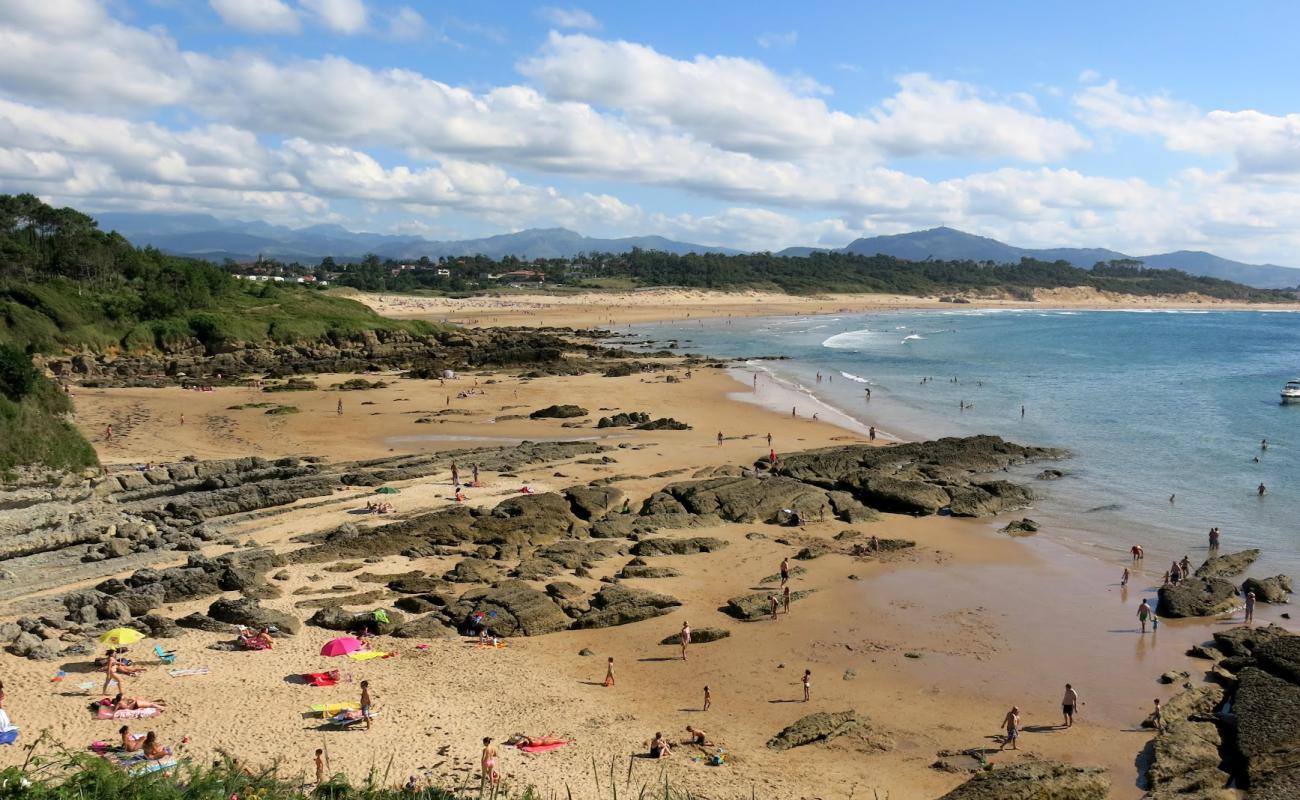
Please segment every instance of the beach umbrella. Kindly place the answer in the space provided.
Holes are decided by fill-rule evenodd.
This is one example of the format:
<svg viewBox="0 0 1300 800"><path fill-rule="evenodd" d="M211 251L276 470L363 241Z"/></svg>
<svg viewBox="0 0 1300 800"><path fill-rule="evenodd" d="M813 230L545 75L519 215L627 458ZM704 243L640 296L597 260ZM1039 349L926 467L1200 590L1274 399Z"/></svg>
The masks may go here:
<svg viewBox="0 0 1300 800"><path fill-rule="evenodd" d="M376 493L385 494L395 494L400 493L400 489L393 487L381 487L376 490Z"/></svg>
<svg viewBox="0 0 1300 800"><path fill-rule="evenodd" d="M330 641L323 646L320 652L321 656L333 657L342 656L361 649L365 646L363 643L357 639L352 637L340 637Z"/></svg>
<svg viewBox="0 0 1300 800"><path fill-rule="evenodd" d="M115 628L103 634L99 637L99 641L104 644L121 645L131 644L139 641L145 638L143 634L133 629L127 628Z"/></svg>

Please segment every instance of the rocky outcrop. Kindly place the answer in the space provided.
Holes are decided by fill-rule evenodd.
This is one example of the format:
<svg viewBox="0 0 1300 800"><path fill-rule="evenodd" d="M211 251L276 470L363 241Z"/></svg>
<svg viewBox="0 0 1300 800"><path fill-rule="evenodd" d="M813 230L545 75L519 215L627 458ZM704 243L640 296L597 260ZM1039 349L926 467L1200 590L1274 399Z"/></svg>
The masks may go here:
<svg viewBox="0 0 1300 800"><path fill-rule="evenodd" d="M866 723L853 709L840 712L817 712L801 718L785 728L767 742L767 748L779 751L784 751L818 742L825 742L856 731Z"/></svg>
<svg viewBox="0 0 1300 800"><path fill-rule="evenodd" d="M278 634L295 635L301 630L302 622L297 618L276 610L263 607L256 601L245 598L217 600L208 607L207 616L218 621L256 629L267 628Z"/></svg>
<svg viewBox="0 0 1300 800"><path fill-rule="evenodd" d="M639 423L634 426L636 430L654 431L663 430L691 430L691 425L671 418L659 418L650 421Z"/></svg>
<svg viewBox="0 0 1300 800"><path fill-rule="evenodd" d="M954 513L979 516L1026 504L1031 499L1027 490L1003 481L977 481L977 475L995 472L1007 466L1040 459L1064 457L1064 451L1015 445L992 435L901 444L889 447L854 446L826 448L783 455L773 467L765 458L758 463L781 475L822 488L846 491L871 508L886 511L929 514L951 507Z"/></svg>
<svg viewBox="0 0 1300 800"><path fill-rule="evenodd" d="M1292 635L1274 637L1253 647L1252 655L1259 667L1272 675L1296 685L1300 685L1300 636Z"/></svg>
<svg viewBox="0 0 1300 800"><path fill-rule="evenodd" d="M1152 761L1147 772L1148 795L1155 800L1161 800L1193 796L1200 798L1229 798L1237 796L1224 788L1230 784L1231 776L1222 770L1222 738L1216 723L1215 712L1224 700L1224 690L1221 686L1205 685L1186 689L1166 702L1162 711L1164 730L1156 735L1153 745ZM1144 727L1154 727L1154 719L1148 718Z"/></svg>
<svg viewBox="0 0 1300 800"><path fill-rule="evenodd" d="M1243 595L1248 592L1254 592L1257 601L1272 604L1288 603L1293 590L1291 578L1283 574L1277 576L1259 579L1255 578L1248 578L1241 584L1241 591Z"/></svg>
<svg viewBox="0 0 1300 800"><path fill-rule="evenodd" d="M569 628L572 622L556 602L546 594L521 581L510 580L493 587L469 591L447 609L449 617L458 621L460 628L467 631L474 630L480 618L491 631L504 636L536 636Z"/></svg>
<svg viewBox="0 0 1300 800"><path fill-rule="evenodd" d="M767 618L771 616L771 608L770 597L775 593L779 602L783 598L775 592L769 593L760 592L730 598L722 611L737 619L749 621ZM792 603L797 601L811 594L813 590L800 590L791 592L790 598Z"/></svg>
<svg viewBox="0 0 1300 800"><path fill-rule="evenodd" d="M620 508L625 496L621 490L610 486L575 486L565 490L563 494L568 501L572 512L578 519L586 521L597 519Z"/></svg>
<svg viewBox="0 0 1300 800"><path fill-rule="evenodd" d="M338 606L327 606L318 610L306 621L309 625L335 631L359 632L366 631L373 635L388 635L405 624L406 618L401 612L394 609L382 609L382 616L373 611L357 612L350 611Z"/></svg>
<svg viewBox="0 0 1300 800"><path fill-rule="evenodd" d="M1291 637L1290 633L1278 625L1271 624L1263 627L1238 626L1227 630L1215 631L1212 635L1216 648L1226 656L1242 656L1251 657L1258 648L1271 641Z"/></svg>
<svg viewBox="0 0 1300 800"><path fill-rule="evenodd" d="M1195 570L1194 576L1200 578L1214 578L1225 579L1234 577L1245 571L1261 554L1260 549L1250 549L1243 551L1210 557Z"/></svg>
<svg viewBox="0 0 1300 800"><path fill-rule="evenodd" d="M587 416L590 412L586 409L573 404L564 404L562 405L554 405L533 411L528 415L532 419L545 419L554 418L563 419L583 417Z"/></svg>
<svg viewBox="0 0 1300 800"><path fill-rule="evenodd" d="M691 644L701 644L715 642L730 637L731 631L724 628L705 627L692 629ZM666 637L660 641L660 645L680 645L680 630Z"/></svg>
<svg viewBox="0 0 1300 800"><path fill-rule="evenodd" d="M1300 761L1300 687L1254 667L1248 667L1240 672L1233 708L1237 721L1237 745L1239 753L1244 760L1247 777L1252 785L1262 782L1272 773L1278 770L1291 768Z"/></svg>
<svg viewBox="0 0 1300 800"><path fill-rule="evenodd" d="M635 556L685 555L690 554L715 552L726 547L730 544L724 540L712 537L679 538L681 539L665 538L644 539L636 544L631 551Z"/></svg>
<svg viewBox="0 0 1300 800"><path fill-rule="evenodd" d="M634 578L651 579L677 577L681 573L670 567L648 565L642 558L635 558L624 566L619 573L619 577L623 579Z"/></svg>
<svg viewBox="0 0 1300 800"><path fill-rule="evenodd" d="M1039 524L1035 521L1028 518L1018 520L1013 520L1002 528L1002 532L1012 536L1029 536L1039 532Z"/></svg>
<svg viewBox="0 0 1300 800"><path fill-rule="evenodd" d="M977 773L962 785L942 796L939 800L1106 800L1110 792L1110 779L1104 769L1079 767L1059 762L1033 760L1019 762Z"/></svg>
<svg viewBox="0 0 1300 800"><path fill-rule="evenodd" d="M1240 604L1235 586L1228 581L1218 578L1188 578L1178 583L1162 586L1159 591L1159 599L1156 611L1162 617L1177 618L1211 616L1229 611Z"/></svg>
<svg viewBox="0 0 1300 800"><path fill-rule="evenodd" d="M578 617L572 626L581 629L601 628L633 623L670 613L673 608L681 605L681 601L673 597L649 591L616 584L602 588L590 601L590 611Z"/></svg>

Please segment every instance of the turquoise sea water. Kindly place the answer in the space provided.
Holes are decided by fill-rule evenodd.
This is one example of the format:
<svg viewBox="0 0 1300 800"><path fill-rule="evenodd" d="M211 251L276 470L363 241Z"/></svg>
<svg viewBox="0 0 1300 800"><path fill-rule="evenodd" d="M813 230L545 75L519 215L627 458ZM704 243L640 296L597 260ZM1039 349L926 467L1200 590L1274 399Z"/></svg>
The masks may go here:
<svg viewBox="0 0 1300 800"><path fill-rule="evenodd" d="M1203 557L1210 526L1222 528L1224 550L1260 546L1265 554L1252 574L1300 573L1300 405L1280 405L1278 392L1285 381L1300 376L1300 314L1260 312L1143 312L955 309L938 311L676 322L632 327L637 338L680 341L681 351L728 357L788 356L788 360L755 360L750 365L867 423L909 439L991 432L1019 442L1068 448L1074 457L1057 465L1069 474L1063 481L1032 483L1041 498L1030 515L1049 524L1045 533L1119 562L1134 541L1145 544L1149 565L1187 555ZM1256 495L1261 481L1269 488L1266 497Z"/></svg>

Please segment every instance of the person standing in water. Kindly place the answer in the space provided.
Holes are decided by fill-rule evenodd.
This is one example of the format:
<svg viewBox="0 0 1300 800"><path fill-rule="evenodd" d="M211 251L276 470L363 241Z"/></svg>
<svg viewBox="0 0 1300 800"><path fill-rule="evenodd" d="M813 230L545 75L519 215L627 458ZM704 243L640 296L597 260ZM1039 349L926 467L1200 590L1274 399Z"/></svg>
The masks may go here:
<svg viewBox="0 0 1300 800"><path fill-rule="evenodd" d="M1265 484L1261 482L1258 487L1258 496L1262 497L1266 494L1267 490Z"/></svg>
<svg viewBox="0 0 1300 800"><path fill-rule="evenodd" d="M1253 621L1253 616L1255 607L1256 597L1253 591L1246 592L1245 603L1245 622L1250 625Z"/></svg>
<svg viewBox="0 0 1300 800"><path fill-rule="evenodd" d="M1125 567L1122 574L1121 583L1122 588L1126 587L1130 577L1129 569Z"/></svg>
<svg viewBox="0 0 1300 800"><path fill-rule="evenodd" d="M1145 598L1141 602L1137 614L1137 616L1140 621L1141 627L1141 632L1145 635L1147 621L1151 614L1151 608Z"/></svg>
<svg viewBox="0 0 1300 800"><path fill-rule="evenodd" d="M876 439L876 430L875 426L869 426L869 439L874 442Z"/></svg>

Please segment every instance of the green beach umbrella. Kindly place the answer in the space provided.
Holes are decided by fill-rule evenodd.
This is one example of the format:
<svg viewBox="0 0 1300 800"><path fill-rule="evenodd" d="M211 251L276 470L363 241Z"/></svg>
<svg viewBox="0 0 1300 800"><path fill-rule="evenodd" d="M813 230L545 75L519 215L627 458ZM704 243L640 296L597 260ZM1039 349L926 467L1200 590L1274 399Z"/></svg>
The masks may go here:
<svg viewBox="0 0 1300 800"><path fill-rule="evenodd" d="M392 487L381 487L376 490L376 493L385 494L394 494L401 493L399 489Z"/></svg>

